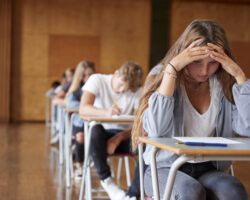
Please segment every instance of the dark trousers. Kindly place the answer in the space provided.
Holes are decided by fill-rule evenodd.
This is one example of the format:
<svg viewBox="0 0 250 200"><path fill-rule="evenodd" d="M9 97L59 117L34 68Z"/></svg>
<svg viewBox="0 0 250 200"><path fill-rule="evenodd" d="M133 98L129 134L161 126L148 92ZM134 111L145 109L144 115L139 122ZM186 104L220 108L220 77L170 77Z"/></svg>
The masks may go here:
<svg viewBox="0 0 250 200"><path fill-rule="evenodd" d="M73 152L73 158L75 162L79 162L82 163L84 160L84 143L80 143L75 140L77 139L75 139L71 142L75 145L75 148ZM75 138L76 136L76 134L79 132L83 132L84 127L78 127L73 125L73 128L72 133Z"/></svg>
<svg viewBox="0 0 250 200"><path fill-rule="evenodd" d="M76 162L82 163L84 160L84 144L80 143L79 144L76 140L75 143L75 148L73 154L75 163Z"/></svg>
<svg viewBox="0 0 250 200"><path fill-rule="evenodd" d="M102 125L98 124L93 127L91 132L90 151L97 173L100 179L103 180L111 176L111 171L107 161L108 154L107 153L107 141L112 137L119 132L121 132L121 130L113 129L106 130ZM130 152L130 139L124 141L119 145L115 151L115 153L126 153Z"/></svg>

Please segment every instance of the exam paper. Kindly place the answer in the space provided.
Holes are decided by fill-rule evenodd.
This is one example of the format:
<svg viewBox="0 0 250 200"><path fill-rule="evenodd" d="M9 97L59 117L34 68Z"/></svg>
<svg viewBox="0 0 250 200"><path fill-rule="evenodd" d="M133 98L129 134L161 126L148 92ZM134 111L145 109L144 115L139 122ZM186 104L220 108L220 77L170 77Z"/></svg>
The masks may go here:
<svg viewBox="0 0 250 200"><path fill-rule="evenodd" d="M129 119L134 120L135 116L133 115L112 115L112 118L121 119Z"/></svg>
<svg viewBox="0 0 250 200"><path fill-rule="evenodd" d="M184 143L187 142L193 142L210 143L215 143L232 144L239 144L243 142L236 141L234 140L221 137L172 137L175 139L179 141Z"/></svg>

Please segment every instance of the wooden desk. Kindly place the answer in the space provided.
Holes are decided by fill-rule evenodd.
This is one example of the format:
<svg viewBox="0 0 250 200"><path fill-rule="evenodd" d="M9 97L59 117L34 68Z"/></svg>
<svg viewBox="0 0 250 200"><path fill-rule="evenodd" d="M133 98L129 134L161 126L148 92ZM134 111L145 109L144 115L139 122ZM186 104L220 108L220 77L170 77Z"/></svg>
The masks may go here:
<svg viewBox="0 0 250 200"><path fill-rule="evenodd" d="M170 169L169 175L167 181L163 199L170 199L173 186L177 171L179 167L188 161L200 162L203 161L235 161L239 160L244 161L250 161L250 138L230 138L236 141L243 142L238 144L230 144L226 147L209 147L205 146L201 147L193 146L189 146L182 144L177 144L176 140L172 138L157 138L139 137L139 158L142 163L142 147L143 143L153 146L153 151L151 160L152 180L154 195L154 199L158 200L160 199L159 192L157 173L156 162L156 154L159 149L175 153L179 156L172 165ZM142 176L142 171L140 171L140 176ZM140 182L143 183L143 177ZM143 199L143 195L141 192L142 197Z"/></svg>
<svg viewBox="0 0 250 200"><path fill-rule="evenodd" d="M81 116L84 120L89 122L92 121L103 123L123 123L127 124L127 123L129 124L134 122L135 117L133 116L117 116L117 117L115 116L111 117L113 116L108 117L102 116L85 116L83 117Z"/></svg>
<svg viewBox="0 0 250 200"><path fill-rule="evenodd" d="M75 113L79 113L79 108L67 108L66 106L65 111L65 112L70 114Z"/></svg>
<svg viewBox="0 0 250 200"><path fill-rule="evenodd" d="M134 118L133 116L129 117L121 116L117 117L93 116L81 116L84 120L84 132L85 138L84 136L85 152L85 156L83 170L82 177L82 181L80 191L79 200L83 200L84 191L85 187L85 182L86 184L86 199L91 200L92 200L92 194L91 189L92 191L91 182L90 166L89 159L89 152L90 140L91 136L90 135L92 127L97 124L106 123L113 123L126 124L130 124L134 122Z"/></svg>

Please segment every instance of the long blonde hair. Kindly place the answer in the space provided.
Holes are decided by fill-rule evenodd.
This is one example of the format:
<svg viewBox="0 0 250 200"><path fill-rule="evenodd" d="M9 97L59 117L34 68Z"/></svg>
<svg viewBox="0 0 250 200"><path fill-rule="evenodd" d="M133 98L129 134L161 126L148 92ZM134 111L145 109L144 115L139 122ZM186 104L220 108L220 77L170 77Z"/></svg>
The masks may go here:
<svg viewBox="0 0 250 200"><path fill-rule="evenodd" d="M89 68L93 70L93 74L95 71L95 66L94 62L85 60L84 60L80 62L79 62L76 68L72 82L72 83L67 94L68 95L75 91L80 87L82 80L82 78L86 70L87 69Z"/></svg>
<svg viewBox="0 0 250 200"><path fill-rule="evenodd" d="M176 56L189 46L193 42L198 39L203 38L203 42L199 46L205 45L209 42L217 45L222 47L224 51L231 59L235 60L232 54L224 29L215 22L210 20L195 20L190 23L182 34L169 50L166 55L160 63L164 65L168 63ZM132 146L134 150L136 149L138 137L144 135L142 125L142 116L145 110L148 106L148 100L152 93L156 91L162 82L163 74L164 73L159 73L158 75L150 76L146 78L143 94L140 100L139 106L136 113L136 119L132 131ZM234 103L232 92L232 86L236 80L221 67L217 70L216 74L221 85L225 96L230 102ZM182 69L178 74L176 85L177 88L183 79L185 75ZM164 70L164 66L161 71L162 72Z"/></svg>

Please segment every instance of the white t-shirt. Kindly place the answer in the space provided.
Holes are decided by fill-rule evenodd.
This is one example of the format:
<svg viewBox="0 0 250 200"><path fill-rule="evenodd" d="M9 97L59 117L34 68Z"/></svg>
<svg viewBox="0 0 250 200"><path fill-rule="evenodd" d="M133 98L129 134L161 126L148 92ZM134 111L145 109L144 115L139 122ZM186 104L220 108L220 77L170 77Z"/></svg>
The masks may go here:
<svg viewBox="0 0 250 200"><path fill-rule="evenodd" d="M214 136L215 132L217 116L218 116L220 104L220 97L222 92L218 81L216 77L212 77L209 79L210 91L211 99L210 104L208 109L205 113L201 114L194 108L189 99L186 93L184 86L182 86L182 92L184 100L184 111L183 115L184 125L184 130L185 136L207 137Z"/></svg>
<svg viewBox="0 0 250 200"><path fill-rule="evenodd" d="M130 115L134 114L134 109L138 106L139 100L142 90L142 88L138 89L136 92L128 91L124 93L120 93L120 94L113 91L111 84L112 76L114 75L96 74L92 74L88 80L82 88L83 91L87 91L93 93L95 96L94 106L98 108L110 108L114 103L118 104L119 108L121 108L122 113L120 114L125 115ZM103 124L105 129L122 129L122 130L132 127L127 125L112 124L108 123L109 124Z"/></svg>

